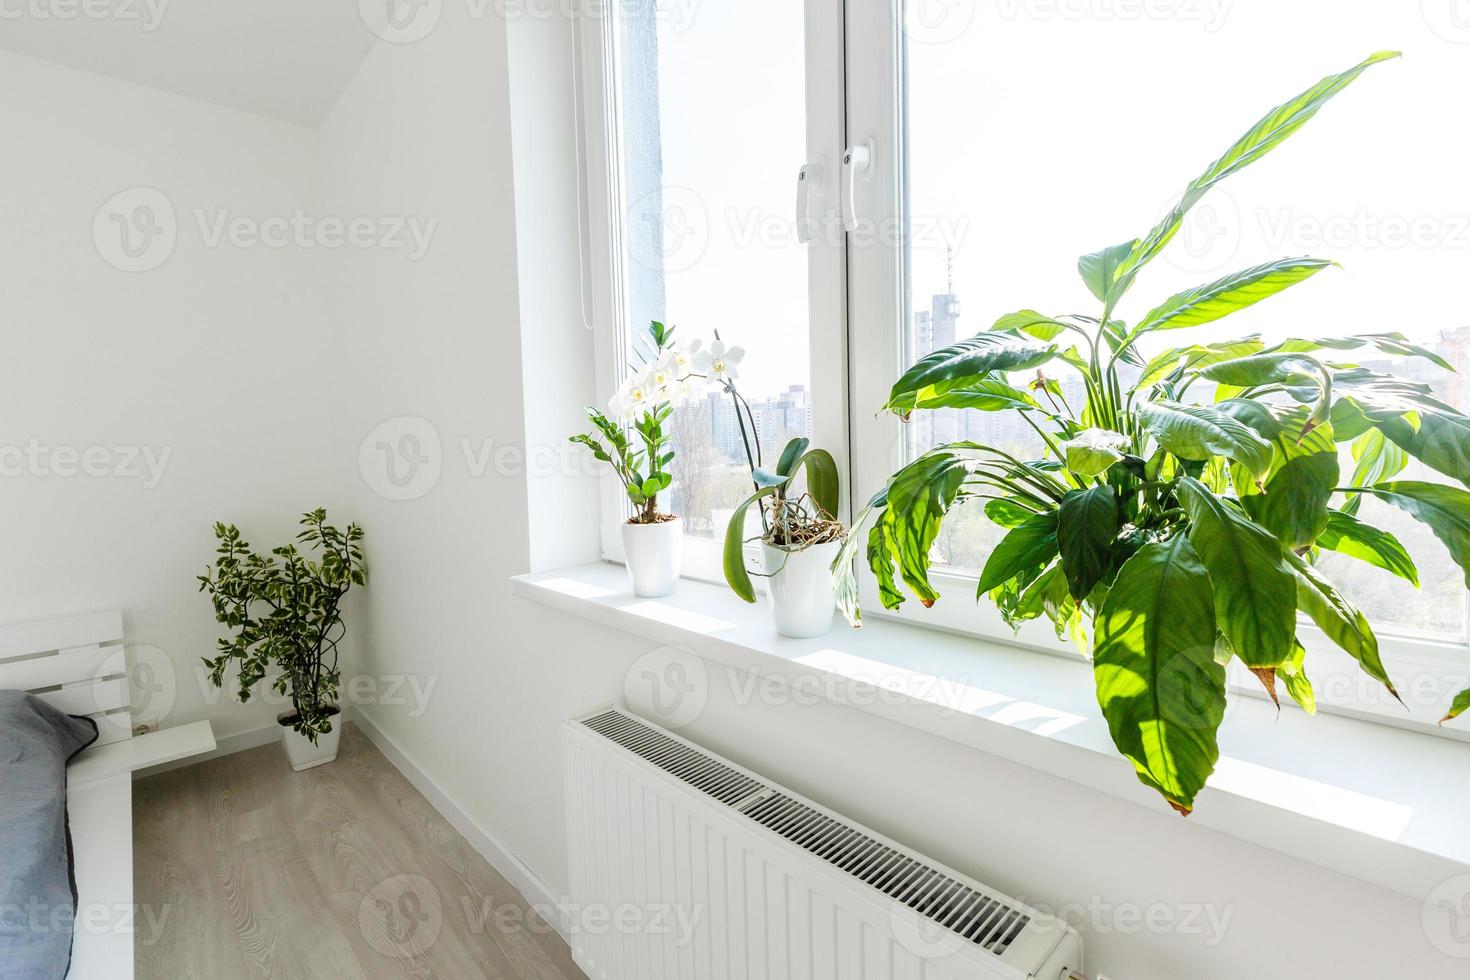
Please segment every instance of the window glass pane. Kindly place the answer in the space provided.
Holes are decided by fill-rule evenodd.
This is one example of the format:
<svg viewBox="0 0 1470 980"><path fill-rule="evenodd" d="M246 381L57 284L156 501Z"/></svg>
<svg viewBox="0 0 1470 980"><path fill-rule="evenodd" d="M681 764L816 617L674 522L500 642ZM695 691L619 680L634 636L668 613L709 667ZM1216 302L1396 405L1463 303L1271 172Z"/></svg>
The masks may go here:
<svg viewBox="0 0 1470 980"><path fill-rule="evenodd" d="M702 4L664 1L625 5L620 42L626 299L630 334L641 338L650 319L673 323L683 339L701 338L707 346L715 336L745 350L736 384L749 402L765 462L771 466L789 437L810 434L807 261L791 220L796 178L806 148L803 7L788 0L726 0ZM674 484L663 507L685 518L687 532L699 536L722 536L731 509L751 491L744 444L729 394L714 390L678 411L672 423L675 443ZM755 51L761 67L751 70Z"/></svg>
<svg viewBox="0 0 1470 980"><path fill-rule="evenodd" d="M1124 4L941 4L912 0L929 13L963 7L964 22L940 23L912 8L906 51L906 167L909 227L907 348L910 357L987 328L999 315L1029 307L1047 314L1102 312L1075 272L1077 256L1146 233L1197 174L1266 111L1317 80L1383 48L1403 49L1407 57L1370 70L1284 145L1208 194L1170 247L1141 276L1117 314L1131 322L1171 293L1277 257L1311 254L1343 264L1220 324L1159 335L1144 346L1146 355L1182 343L1259 334L1267 341L1398 330L1462 368L1470 366L1470 187L1464 175L1470 128L1448 122L1444 100L1470 87L1470 28L1426 13L1433 5L1315 0L1156 4L1129 17ZM1421 591L1361 562L1330 554L1322 565L1383 629L1463 636L1467 625L1463 575L1428 528L1389 506L1369 500L1360 516L1397 534L1420 566ZM910 430L910 454L951 438L973 438L1037 456L1040 442L1016 414L945 412ZM1454 407L1470 408L1465 379L1421 360L1403 361L1355 351L1340 358L1424 382ZM936 556L959 570L980 566L998 534L976 510L947 528ZM1400 478L1441 480L1416 462Z"/></svg>

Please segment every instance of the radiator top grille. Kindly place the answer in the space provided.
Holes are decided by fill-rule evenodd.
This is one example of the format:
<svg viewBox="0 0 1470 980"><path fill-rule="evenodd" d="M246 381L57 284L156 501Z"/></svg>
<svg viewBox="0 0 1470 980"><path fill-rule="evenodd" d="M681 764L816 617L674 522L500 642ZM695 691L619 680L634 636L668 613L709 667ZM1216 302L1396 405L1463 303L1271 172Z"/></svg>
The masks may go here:
<svg viewBox="0 0 1470 980"><path fill-rule="evenodd" d="M582 721L584 726L708 796L740 812L762 826L977 946L1001 956L1030 921L1026 914L997 897L976 890L932 864L891 847L847 823L799 801L616 709Z"/></svg>

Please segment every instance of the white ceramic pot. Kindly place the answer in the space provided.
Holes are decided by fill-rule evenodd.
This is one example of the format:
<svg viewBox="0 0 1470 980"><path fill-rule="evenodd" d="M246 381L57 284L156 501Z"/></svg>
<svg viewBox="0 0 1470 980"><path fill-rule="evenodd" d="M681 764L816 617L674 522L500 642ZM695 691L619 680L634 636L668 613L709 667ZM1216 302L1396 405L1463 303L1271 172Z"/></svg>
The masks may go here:
<svg viewBox="0 0 1470 980"><path fill-rule="evenodd" d="M623 523L622 532L626 565L634 595L641 597L661 597L671 595L676 589L681 571L684 536L682 519L676 517L672 520L651 524Z"/></svg>
<svg viewBox="0 0 1470 980"><path fill-rule="evenodd" d="M337 757L342 724L342 717L339 711L332 719L332 731L319 735L315 744L307 737L297 732L285 719L294 717L294 710L280 714L277 720L282 732L282 744L289 762L294 771L301 771L334 761Z"/></svg>
<svg viewBox="0 0 1470 980"><path fill-rule="evenodd" d="M830 542L813 546L799 552L788 552L764 542L762 546L767 586L776 627L780 635L793 638L809 638L825 635L830 630L836 607L833 578L829 569L841 547L841 542Z"/></svg>

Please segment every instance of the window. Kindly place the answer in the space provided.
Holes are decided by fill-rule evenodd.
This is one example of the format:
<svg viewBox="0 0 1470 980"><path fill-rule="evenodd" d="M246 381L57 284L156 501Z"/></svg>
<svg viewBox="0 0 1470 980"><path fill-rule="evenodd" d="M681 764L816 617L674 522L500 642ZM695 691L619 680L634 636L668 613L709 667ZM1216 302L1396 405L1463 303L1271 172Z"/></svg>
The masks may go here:
<svg viewBox="0 0 1470 980"><path fill-rule="evenodd" d="M988 328L1000 314L1022 309L1098 313L1076 272L1077 256L1147 230L1175 200L1181 188L1270 105L1371 51L1400 47L1410 55L1359 83L1280 150L1210 193L1128 299L1134 307L1267 259L1307 254L1338 260L1343 267L1187 339L1209 342L1251 330L1266 340L1399 330L1463 370L1470 370L1470 331L1464 263L1470 254L1470 206L1461 172L1470 150L1470 131L1448 124L1435 94L1462 91L1470 81L1469 32L1424 14L1418 5L1240 0L1231 4L974 3L945 0L806 0L804 29L792 4L714 2L698 6L696 26L681 36L660 27L656 48L664 151L658 176L639 170L624 146L625 182L698 189L710 216L709 247L693 275L665 267L628 293L660 297L675 320L736 331L754 361L773 365L760 393L770 398L807 381L815 434L847 457L853 500L865 500L902 463L938 443L966 438L1037 456L1041 441L1019 416L960 411L920 413L907 425L876 410L903 369L924 353ZM1390 668L1401 677L1433 672L1447 685L1463 680L1470 625L1464 575L1428 527L1371 499L1361 516L1396 533L1418 562L1423 588L1417 592L1363 562L1329 554L1322 565L1375 622ZM950 516L933 552L944 600L928 611L906 603L904 618L1016 640L991 607L972 602L976 571L1001 533L976 508ZM816 163L815 208L823 223L845 223L846 233L805 246L739 235L728 214L755 207L774 228L790 228L796 165ZM1313 647L1320 703L1376 712L1386 698L1322 638ZM1470 409L1467 379L1424 361L1393 363L1454 407ZM1053 651L1068 650L1044 623L1032 623L1019 642ZM1047 364L1064 397L1081 407L1081 380ZM1411 459L1402 479L1442 479ZM1432 724L1427 703L1411 719ZM1379 369L1371 353L1349 358ZM866 609L878 608L869 580Z"/></svg>
<svg viewBox="0 0 1470 980"><path fill-rule="evenodd" d="M797 240L792 203L797 175L806 157L809 126L806 92L806 28L802 4L771 0L692 5L668 0L616 6L605 33L612 156L611 237L623 275L611 303L622 334L614 343L612 375L640 357L640 339L651 319L673 324L684 338L719 339L746 351L737 382L755 423L750 445L771 466L789 438L814 435L816 385L810 366L814 319L823 316L822 300L809 286L808 248ZM719 576L714 550L733 509L751 490L745 442L730 395L714 389L677 410L673 419L674 478L666 508L684 517L696 575ZM751 71L751 52L759 52L761 70ZM840 282L825 285L827 295L840 292Z"/></svg>

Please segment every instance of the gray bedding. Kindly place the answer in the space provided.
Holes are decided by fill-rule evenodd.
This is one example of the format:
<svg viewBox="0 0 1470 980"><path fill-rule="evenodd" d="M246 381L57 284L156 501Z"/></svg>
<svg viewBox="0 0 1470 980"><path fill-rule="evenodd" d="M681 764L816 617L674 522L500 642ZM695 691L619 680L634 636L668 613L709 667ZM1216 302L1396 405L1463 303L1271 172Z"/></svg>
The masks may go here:
<svg viewBox="0 0 1470 980"><path fill-rule="evenodd" d="M97 739L97 727L90 719L67 716L29 693L0 690L0 980L63 980L69 967L76 906L76 894L71 844L66 815L66 764L70 758Z"/></svg>

